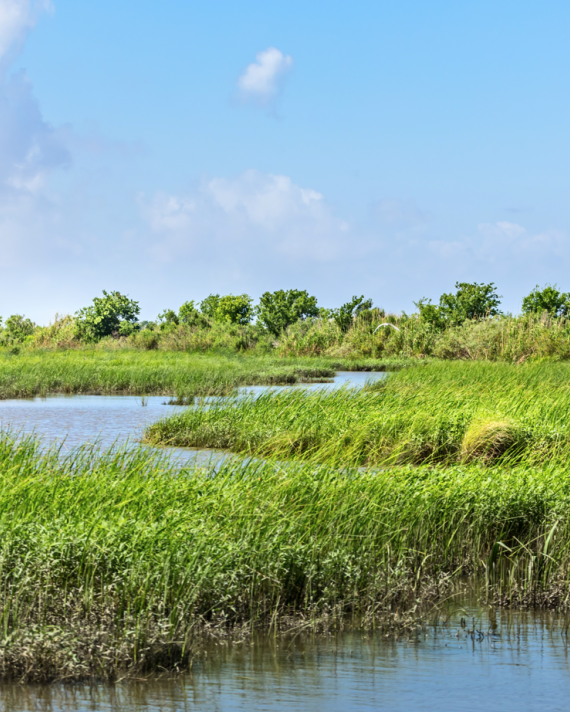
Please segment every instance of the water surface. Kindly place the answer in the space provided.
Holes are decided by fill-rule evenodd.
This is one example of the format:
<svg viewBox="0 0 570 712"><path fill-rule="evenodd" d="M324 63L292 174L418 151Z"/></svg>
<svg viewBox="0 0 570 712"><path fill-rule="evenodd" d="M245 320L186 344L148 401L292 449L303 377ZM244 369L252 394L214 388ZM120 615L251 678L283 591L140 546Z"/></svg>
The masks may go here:
<svg viewBox="0 0 570 712"><path fill-rule="evenodd" d="M221 644L209 647L206 658L197 661L191 674L176 678L114 685L55 685L48 687L5 685L0 687L0 707L7 712L39 711L62 712L87 710L133 712L205 710L210 711L264 710L268 712L303 711L349 712L363 710L434 710L461 712L498 710L512 712L567 710L570 705L570 656L566 633L567 617L545 613L512 613L486 609L454 614L446 627L432 625L411 639L390 642L381 636L354 632L323 636L298 635L279 638L261 638L238 645ZM485 635L472 638L460 625L460 615L477 617L476 626Z"/></svg>

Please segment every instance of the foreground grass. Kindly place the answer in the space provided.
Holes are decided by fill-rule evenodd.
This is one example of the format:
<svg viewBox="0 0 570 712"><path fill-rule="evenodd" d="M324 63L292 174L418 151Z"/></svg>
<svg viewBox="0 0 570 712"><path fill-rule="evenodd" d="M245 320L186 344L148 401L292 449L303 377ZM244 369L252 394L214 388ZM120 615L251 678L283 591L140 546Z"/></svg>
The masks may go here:
<svg viewBox="0 0 570 712"><path fill-rule="evenodd" d="M266 394L256 399L226 399L167 418L150 426L145 435L146 441L153 444L224 448L236 452L267 457L294 458L332 464L368 465L440 463L451 464L478 460L484 463L522 461L535 464L556 458L566 462L570 456L570 364L545 361L519 365L483 362L434 363L392 374L387 379L360 391L346 389L314 393L299 391Z"/></svg>
<svg viewBox="0 0 570 712"><path fill-rule="evenodd" d="M509 471L470 466L449 469L401 468L376 472L298 465L284 469L276 464L227 462L219 471L179 471L145 450L100 454L87 450L62 459L55 453L41 453L33 440L18 442L5 433L0 441L0 676L28 680L101 678L188 667L202 633L220 635L235 626L279 626L285 620L302 616L305 622L336 611L375 620L383 614L416 606L421 597L437 596L451 578L470 572L486 572L489 582L502 565L512 592L518 586L525 599L562 601L566 594L569 557L570 469L518 467Z"/></svg>
<svg viewBox="0 0 570 712"><path fill-rule="evenodd" d="M139 351L124 349L107 352L100 350L31 351L20 354L0 353L0 398L29 397L51 393L81 393L167 395L189 398L198 395L229 394L236 386L249 385L285 384L332 377L337 370L384 370L398 367L403 363L394 359L385 361L372 360L346 361L323 358L280 358L276 356L244 356L236 354L225 355L217 353L202 354L177 352Z"/></svg>

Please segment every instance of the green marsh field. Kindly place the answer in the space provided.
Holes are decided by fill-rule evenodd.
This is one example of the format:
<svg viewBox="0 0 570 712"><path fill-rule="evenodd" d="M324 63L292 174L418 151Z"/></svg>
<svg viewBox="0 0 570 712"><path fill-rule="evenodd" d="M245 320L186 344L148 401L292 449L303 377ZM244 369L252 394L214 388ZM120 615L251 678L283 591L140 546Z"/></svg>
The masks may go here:
<svg viewBox="0 0 570 712"><path fill-rule="evenodd" d="M422 601L436 602L449 595L454 582L474 574L487 582L489 595L506 602L566 606L570 555L570 468L546 466L539 468L521 464L509 469L478 465L445 467L400 467L371 470L310 465L228 461L220 469L178 470L153 453L140 450L101 454L87 449L66 457L40 452L32 440L18 442L5 434L0 441L0 604L3 618L0 634L0 675L22 681L64 679L115 679L159 670L188 668L204 634L220 639L229 634L249 635L253 630L341 626L346 623L397 632Z"/></svg>
<svg viewBox="0 0 570 712"><path fill-rule="evenodd" d="M189 467L173 463L166 451L141 446L101 451L88 445L70 453L45 447L40 441L3 431L0 439L0 678L24 681L115 679L190 668L204 639L246 638L256 631L337 629L344 626L370 627L395 637L412 628L423 611L475 586L485 600L512 606L546 606L566 611L570 597L570 479L568 421L570 401L570 363L543 360L520 364L493 362L358 361L125 351L111 351L4 354L0 360L1 389L5 398L54 392L89 393L163 394L192 405L147 427L147 445L220 448L236 454L215 465ZM236 385L276 385L328 380L338 368L392 370L386 378L360 389L282 390L249 397L234 393Z"/></svg>
<svg viewBox="0 0 570 712"><path fill-rule="evenodd" d="M522 461L537 464L554 460L566 461L570 447L567 415L570 411L570 366L565 363L543 362L519 365L483 362L440 362L402 370L362 390L342 389L312 393L299 390L265 394L260 397L223 399L158 422L147 430L146 441L153 444L223 448L244 454L347 465L434 464L460 464L475 461L508 465Z"/></svg>
<svg viewBox="0 0 570 712"><path fill-rule="evenodd" d="M216 352L196 353L153 351L139 351L127 348L115 350L88 349L54 350L31 350L13 354L7 351L0 353L0 399L41 396L51 393L84 393L146 395L166 395L183 398L191 398L197 395L229 395L235 387L247 385L283 385L332 378L337 370L378 371L397 369L407 364L407 360L394 358L382 360L361 358L353 359L295 357L283 358L273 355L258 356Z"/></svg>

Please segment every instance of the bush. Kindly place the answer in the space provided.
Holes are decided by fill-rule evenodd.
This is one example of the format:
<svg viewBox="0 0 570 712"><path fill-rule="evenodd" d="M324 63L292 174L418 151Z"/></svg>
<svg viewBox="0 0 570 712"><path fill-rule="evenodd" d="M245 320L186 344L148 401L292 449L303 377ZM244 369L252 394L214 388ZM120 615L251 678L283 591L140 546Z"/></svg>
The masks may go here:
<svg viewBox="0 0 570 712"><path fill-rule="evenodd" d="M501 298L496 292L494 284L462 283L455 283L456 293L444 293L440 298L438 306L432 304L430 299L422 298L415 304L418 308L422 319L437 328L442 329L448 325L459 325L468 320L480 319L485 317L496 316L500 314L499 307Z"/></svg>
<svg viewBox="0 0 570 712"><path fill-rule="evenodd" d="M302 321L308 317L317 317L319 313L316 297L309 296L306 290L293 290L280 290L272 293L266 292L261 296L259 305L257 310L258 320L266 329L276 336L280 334L289 326L298 321Z"/></svg>
<svg viewBox="0 0 570 712"><path fill-rule="evenodd" d="M103 297L95 297L91 306L79 310L76 314L76 324L78 335L85 340L97 341L107 336L129 335L138 328L137 320L140 310L139 303L116 291L108 293L103 289Z"/></svg>
<svg viewBox="0 0 570 712"><path fill-rule="evenodd" d="M21 343L25 341L29 337L33 335L35 328L35 324L28 318L17 314L9 317L6 322L2 335L4 342L8 344Z"/></svg>
<svg viewBox="0 0 570 712"><path fill-rule="evenodd" d="M522 307L523 314L536 313L538 314L546 312L552 317L568 316L570 309L570 294L559 291L556 286L547 285L544 289L540 290L538 284L523 300Z"/></svg>
<svg viewBox="0 0 570 712"><path fill-rule="evenodd" d="M143 329L143 330L136 332L129 337L129 343L137 348L140 348L144 350L154 350L158 348L160 337L159 333L153 330L147 329Z"/></svg>
<svg viewBox="0 0 570 712"><path fill-rule="evenodd" d="M352 300L344 304L339 308L332 311L332 317L337 325L343 332L347 332L352 325L356 317L362 313L371 310L373 304L372 299L365 300L363 294L361 297L353 296Z"/></svg>
<svg viewBox="0 0 570 712"><path fill-rule="evenodd" d="M178 321L177 323L191 327L208 328L210 325L209 321L205 318L195 306L195 302L193 300L185 302L179 309L178 316Z"/></svg>

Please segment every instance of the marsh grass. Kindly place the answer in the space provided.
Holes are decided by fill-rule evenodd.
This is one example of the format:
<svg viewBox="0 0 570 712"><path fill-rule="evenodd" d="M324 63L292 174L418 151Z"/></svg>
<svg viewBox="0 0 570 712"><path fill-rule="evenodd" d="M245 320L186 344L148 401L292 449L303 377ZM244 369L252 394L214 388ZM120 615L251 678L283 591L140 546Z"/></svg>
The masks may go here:
<svg viewBox="0 0 570 712"><path fill-rule="evenodd" d="M570 360L570 320L565 318L553 318L546 314L541 315L531 314L516 316L509 315L485 319L466 320L463 324L439 329L421 319L418 314L386 315L379 313L370 319L357 319L346 333L333 322L321 320L301 322L290 327L280 339L277 349L282 356L316 356L374 358L434 358L448 360L482 360L518 362L540 358ZM398 329L386 328L377 330L378 323L391 322Z"/></svg>
<svg viewBox="0 0 570 712"><path fill-rule="evenodd" d="M98 452L90 447L66 456L54 451L42 452L36 440L17 440L5 432L0 438L0 677L27 680L109 678L188 668L204 636L221 636L261 629L279 629L296 621L305 626L327 619L334 625L348 615L361 624L394 629L395 612L415 611L421 602L446 596L452 583L467 575L486 575L490 594L511 601L543 601L563 608L568 601L570 469L520 466L510 469L468 465L450 468L393 468L374 472L300 464L286 467L273 463L228 461L218 469L177 470L165 459L146 450Z"/></svg>
<svg viewBox="0 0 570 712"><path fill-rule="evenodd" d="M343 361L328 359L288 358L212 353L207 355L150 351L144 352L125 349L111 351L94 350L50 351L29 351L14 355L8 352L0 353L0 398L12 398L42 396L51 393L84 393L150 395L167 395L182 399L208 395L228 395L239 385L281 385L330 379L337 370L387 370L403 366L401 361Z"/></svg>
<svg viewBox="0 0 570 712"><path fill-rule="evenodd" d="M568 427L570 408L570 364L545 362L517 365L484 362L431 363L422 368L401 371L360 391L346 388L315 393L301 390L266 394L256 398L221 399L162 420L150 426L144 439L151 444L222 448L245 454L341 465L454 464L476 460L486 464L501 463L508 465L520 461L536 464L554 459L565 460L570 454L570 434Z"/></svg>

